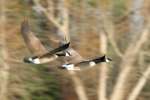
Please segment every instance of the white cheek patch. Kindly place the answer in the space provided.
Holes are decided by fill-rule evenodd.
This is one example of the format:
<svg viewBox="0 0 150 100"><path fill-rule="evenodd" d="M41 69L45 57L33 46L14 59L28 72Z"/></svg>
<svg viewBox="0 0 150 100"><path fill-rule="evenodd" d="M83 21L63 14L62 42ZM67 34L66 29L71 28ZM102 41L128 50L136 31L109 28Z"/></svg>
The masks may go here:
<svg viewBox="0 0 150 100"><path fill-rule="evenodd" d="M65 56L70 56L66 51Z"/></svg>
<svg viewBox="0 0 150 100"><path fill-rule="evenodd" d="M106 62L110 62L110 60L106 58Z"/></svg>
<svg viewBox="0 0 150 100"><path fill-rule="evenodd" d="M92 61L88 63L90 64L89 65L92 67L96 65L96 63Z"/></svg>
<svg viewBox="0 0 150 100"><path fill-rule="evenodd" d="M40 62L39 58L37 58L33 60L33 63L36 64L40 64Z"/></svg>
<svg viewBox="0 0 150 100"><path fill-rule="evenodd" d="M58 55L54 55L56 59L57 57L58 59Z"/></svg>

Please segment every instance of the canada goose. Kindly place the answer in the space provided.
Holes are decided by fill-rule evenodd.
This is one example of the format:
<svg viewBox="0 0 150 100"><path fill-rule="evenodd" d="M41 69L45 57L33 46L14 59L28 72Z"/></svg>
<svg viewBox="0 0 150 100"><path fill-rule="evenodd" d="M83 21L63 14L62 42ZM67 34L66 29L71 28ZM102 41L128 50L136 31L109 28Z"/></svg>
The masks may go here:
<svg viewBox="0 0 150 100"><path fill-rule="evenodd" d="M66 51L65 51L69 46L70 43L67 43L49 52L42 55L30 57L24 58L24 62L29 63L36 64L40 64L47 63L54 60L59 57L62 56L70 56L70 53Z"/></svg>
<svg viewBox="0 0 150 100"><path fill-rule="evenodd" d="M88 66L91 67L92 67L99 63L104 62L108 62L112 61L109 57L108 59L105 55L101 57L100 57L90 60L81 61L81 62L73 64L74 63L65 64L61 66L62 69L73 70L79 70L83 68Z"/></svg>
<svg viewBox="0 0 150 100"><path fill-rule="evenodd" d="M61 65L61 69L62 68L69 70L73 70L80 69L80 66L93 66L101 62L108 62L112 60L110 59L105 57L105 56L90 60L84 60L84 59L77 51L72 48L68 48L70 43L70 39L67 38L69 38L69 34L64 34L66 35L64 40L66 41L61 41L62 39L57 40L61 42L58 43L63 43L63 42L67 43L47 53L44 54L42 53L47 51L44 47L41 42L33 33L30 29L28 22L29 21L25 19L22 23L21 28L21 33L23 37L25 42L27 45L29 49L32 53L37 53L34 55L40 55L38 56L28 57L24 58L24 62L28 63L37 64L41 64L49 62L54 60L61 56L68 56L70 57L65 57L65 62L69 62L71 63Z"/></svg>

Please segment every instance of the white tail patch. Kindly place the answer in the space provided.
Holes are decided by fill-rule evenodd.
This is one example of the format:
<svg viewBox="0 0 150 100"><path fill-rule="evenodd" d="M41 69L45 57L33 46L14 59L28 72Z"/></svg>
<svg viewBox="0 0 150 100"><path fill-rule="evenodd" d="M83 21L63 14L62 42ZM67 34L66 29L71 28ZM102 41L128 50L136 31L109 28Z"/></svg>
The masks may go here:
<svg viewBox="0 0 150 100"><path fill-rule="evenodd" d="M36 64L40 64L41 63L39 58L35 58L37 59L33 59L33 63Z"/></svg>
<svg viewBox="0 0 150 100"><path fill-rule="evenodd" d="M110 61L107 57L105 60L106 62L110 62Z"/></svg>
<svg viewBox="0 0 150 100"><path fill-rule="evenodd" d="M61 66L65 68L68 70L80 70L80 68L74 66L74 64L65 64Z"/></svg>
<svg viewBox="0 0 150 100"><path fill-rule="evenodd" d="M71 55L67 52L66 51L65 56L69 56Z"/></svg>
<svg viewBox="0 0 150 100"><path fill-rule="evenodd" d="M93 61L92 61L88 63L90 64L89 65L92 67L96 65L97 64Z"/></svg>

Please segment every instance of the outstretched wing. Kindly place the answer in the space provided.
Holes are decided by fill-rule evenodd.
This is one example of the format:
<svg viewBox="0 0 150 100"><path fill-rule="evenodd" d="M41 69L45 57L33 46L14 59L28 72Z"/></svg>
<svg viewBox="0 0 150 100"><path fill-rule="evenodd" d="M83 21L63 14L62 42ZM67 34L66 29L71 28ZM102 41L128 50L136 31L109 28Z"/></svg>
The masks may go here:
<svg viewBox="0 0 150 100"><path fill-rule="evenodd" d="M62 45L55 49L41 56L40 57L40 58L50 56L57 53L58 52L64 51L65 50L69 47L70 43L71 42L67 43L63 45Z"/></svg>
<svg viewBox="0 0 150 100"><path fill-rule="evenodd" d="M30 27L27 19L24 19L24 20L21 25L21 34L29 50L35 55L43 54L43 53L47 52L47 51L41 42L33 33L30 29Z"/></svg>

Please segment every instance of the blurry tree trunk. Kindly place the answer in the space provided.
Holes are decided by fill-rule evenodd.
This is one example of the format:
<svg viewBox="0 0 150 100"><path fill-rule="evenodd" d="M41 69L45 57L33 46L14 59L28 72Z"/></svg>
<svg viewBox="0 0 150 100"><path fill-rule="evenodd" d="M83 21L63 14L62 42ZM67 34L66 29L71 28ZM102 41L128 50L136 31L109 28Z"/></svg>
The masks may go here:
<svg viewBox="0 0 150 100"><path fill-rule="evenodd" d="M99 66L99 79L98 83L99 81L98 86L98 94L97 92L98 96L98 100L107 100L107 87L106 89L107 85L107 73L108 69L106 64L105 63L101 63ZM104 13L100 15L101 17L99 19L100 23L101 21L101 26L99 34L99 51L101 55L105 55L107 52L107 39L104 29L103 24L107 24L104 22L106 21L105 17L106 17L105 13L107 12L102 12ZM103 11L102 9L101 11Z"/></svg>
<svg viewBox="0 0 150 100"><path fill-rule="evenodd" d="M106 89L107 85L107 73L108 69L106 63L102 63L99 68L100 68L99 77L99 83L98 87L99 85L98 90L98 100L107 100L106 98L107 94L106 96L107 90L106 92L107 88ZM103 33L105 32L100 32L99 36L100 36L99 40L100 38L100 52L103 56L104 55L107 53L107 39L105 34Z"/></svg>
<svg viewBox="0 0 150 100"><path fill-rule="evenodd" d="M0 26L1 42L1 58L0 73L0 99L3 100L7 100L7 91L8 93L7 89L8 87L9 71L9 66L7 62L4 60L8 59L8 55L6 43L6 33L5 29L6 21L5 8L6 4L5 6L5 0L0 0L0 10L1 8L0 13Z"/></svg>
<svg viewBox="0 0 150 100"><path fill-rule="evenodd" d="M102 0L98 2L100 3L99 11L100 12L99 15L100 17L98 18L100 22L98 23L102 23L99 25L101 26L99 36L99 38L100 42L99 40L100 50L99 48L100 54L104 55L107 54L107 37L106 35L108 31L108 34L114 33L112 31L112 27L109 26L112 26L108 24L111 22L108 21L109 19L107 15L109 13L110 3L112 1L106 0ZM107 83L108 71L108 67L106 63L101 63L100 66L99 70L100 70L99 74L98 93L98 100L105 100L109 99L107 97ZM108 27L105 27L106 26Z"/></svg>

